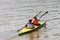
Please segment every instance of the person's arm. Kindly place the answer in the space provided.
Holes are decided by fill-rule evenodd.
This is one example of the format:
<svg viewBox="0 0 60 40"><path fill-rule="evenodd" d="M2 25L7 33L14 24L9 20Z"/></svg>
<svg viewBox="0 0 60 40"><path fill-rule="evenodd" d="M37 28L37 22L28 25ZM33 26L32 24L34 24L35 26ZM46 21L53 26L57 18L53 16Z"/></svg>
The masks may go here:
<svg viewBox="0 0 60 40"><path fill-rule="evenodd" d="M32 19L32 24L34 20L35 19Z"/></svg>

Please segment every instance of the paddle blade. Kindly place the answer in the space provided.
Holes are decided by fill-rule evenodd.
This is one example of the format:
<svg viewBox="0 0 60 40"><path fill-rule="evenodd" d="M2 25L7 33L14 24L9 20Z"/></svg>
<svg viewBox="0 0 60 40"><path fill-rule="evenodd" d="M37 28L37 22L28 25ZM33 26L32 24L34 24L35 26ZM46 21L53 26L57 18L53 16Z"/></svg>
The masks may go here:
<svg viewBox="0 0 60 40"><path fill-rule="evenodd" d="M40 18L44 16L44 15L48 13L48 11L46 11Z"/></svg>
<svg viewBox="0 0 60 40"><path fill-rule="evenodd" d="M48 13L48 11L44 12L47 13Z"/></svg>

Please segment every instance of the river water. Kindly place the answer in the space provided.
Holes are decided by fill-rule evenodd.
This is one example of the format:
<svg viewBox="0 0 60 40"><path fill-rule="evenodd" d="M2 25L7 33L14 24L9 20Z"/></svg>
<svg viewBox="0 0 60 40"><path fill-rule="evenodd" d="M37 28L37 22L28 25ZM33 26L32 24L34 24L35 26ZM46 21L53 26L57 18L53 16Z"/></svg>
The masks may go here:
<svg viewBox="0 0 60 40"><path fill-rule="evenodd" d="M30 19L35 16L35 15L41 11L43 12L39 15L39 16L46 11L48 11L48 14L47 14L40 19L41 20L45 20L47 23L46 28L47 26L47 30L45 32L41 32L44 30L40 31L40 38L36 39L33 40L60 40L60 0L0 0L0 40L29 40L29 34L24 35L22 36L18 36L18 34L17 30L23 27L28 21L28 19ZM47 36L47 37L46 38L46 36Z"/></svg>

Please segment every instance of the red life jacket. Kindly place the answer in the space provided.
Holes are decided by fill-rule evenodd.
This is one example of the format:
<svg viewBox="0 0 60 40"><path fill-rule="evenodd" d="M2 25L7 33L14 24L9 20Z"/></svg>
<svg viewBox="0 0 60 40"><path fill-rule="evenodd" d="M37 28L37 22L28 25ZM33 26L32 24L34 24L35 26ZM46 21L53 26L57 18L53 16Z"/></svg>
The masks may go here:
<svg viewBox="0 0 60 40"><path fill-rule="evenodd" d="M38 26L38 24L39 24L37 19L34 19L33 22L34 25Z"/></svg>

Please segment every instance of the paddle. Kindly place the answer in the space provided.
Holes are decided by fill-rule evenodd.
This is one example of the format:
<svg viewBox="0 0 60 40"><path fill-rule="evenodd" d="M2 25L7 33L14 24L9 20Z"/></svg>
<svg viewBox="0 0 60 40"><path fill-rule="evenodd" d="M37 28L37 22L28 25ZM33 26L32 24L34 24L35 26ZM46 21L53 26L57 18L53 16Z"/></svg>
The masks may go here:
<svg viewBox="0 0 60 40"><path fill-rule="evenodd" d="M39 19L44 16L44 15L48 13L48 11L45 12L45 13L40 16L42 17L39 17Z"/></svg>
<svg viewBox="0 0 60 40"><path fill-rule="evenodd" d="M39 12L39 13L34 16L35 17L37 17L42 11ZM20 31L22 29L26 27L23 27L20 29L16 31Z"/></svg>
<svg viewBox="0 0 60 40"><path fill-rule="evenodd" d="M39 12L39 13L34 16L35 17L37 17L42 11Z"/></svg>

